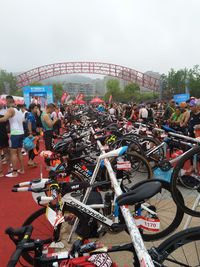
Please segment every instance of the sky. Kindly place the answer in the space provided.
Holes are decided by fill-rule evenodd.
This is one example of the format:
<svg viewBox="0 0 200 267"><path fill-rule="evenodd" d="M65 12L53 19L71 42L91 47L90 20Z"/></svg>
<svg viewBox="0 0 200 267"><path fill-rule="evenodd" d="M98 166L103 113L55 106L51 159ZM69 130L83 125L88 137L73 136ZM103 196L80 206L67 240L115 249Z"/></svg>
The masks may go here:
<svg viewBox="0 0 200 267"><path fill-rule="evenodd" d="M78 61L95 61L122 65L142 72L149 71L155 71L161 73L167 73L170 69L191 68L195 65L200 63L200 0L78 0L0 0L0 68L12 72L27 71L36 67L52 63Z"/></svg>

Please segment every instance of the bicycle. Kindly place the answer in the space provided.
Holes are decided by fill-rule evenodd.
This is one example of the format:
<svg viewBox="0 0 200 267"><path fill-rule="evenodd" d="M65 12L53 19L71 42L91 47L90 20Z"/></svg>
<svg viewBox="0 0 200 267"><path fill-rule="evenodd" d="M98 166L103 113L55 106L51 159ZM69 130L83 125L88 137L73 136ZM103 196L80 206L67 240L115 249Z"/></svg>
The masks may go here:
<svg viewBox="0 0 200 267"><path fill-rule="evenodd" d="M69 204L74 203L73 209L65 205L63 207L63 214L68 211L68 212L73 213L78 217L80 217L80 212L84 212L86 208L90 215L99 221L105 224L110 227L113 223L113 221L107 218L100 213L88 208L84 204L68 195L65 196L63 196L61 202L65 202ZM171 214L173 215L172 222L164 224L164 229L162 229L158 233L154 232L149 234L144 229L144 235L145 239L157 239L167 235L171 232L176 229L182 220L183 214L180 210L175 208L175 212ZM146 214L147 218L149 213L151 216L156 215L157 213L156 207L159 201L157 201L155 196L151 204L146 207L142 205L138 205L137 209L141 209L142 214L142 210L147 212ZM42 217L46 212L46 208L42 208L31 216L24 224L25 225L30 224L36 221ZM106 153L104 157L110 157L113 155L118 156L121 150L125 151L125 148L119 149ZM97 175L98 169L100 166L101 160L104 154L102 154L97 161L97 165L94 171L92 180L95 180L95 175ZM42 200L48 200L52 201L54 199L51 197L47 197L42 195ZM16 191L24 190L25 191L32 191L28 188L18 188L20 189L15 188ZM32 258L31 255L27 255L27 261L31 262ZM101 208L105 207L102 205L94 205L92 207ZM25 186L29 185L29 183L24 183L17 186ZM42 186L40 183L36 182L37 188ZM78 225L75 222L74 226L73 233ZM47 181L41 180L41 182L44 186ZM86 191L86 197L89 191L90 192L91 188ZM116 230L120 230L121 226L117 228L115 223ZM53 232L52 227L50 231L52 237ZM166 183L161 180L162 186ZM54 240L50 237L49 243ZM108 169L113 174L112 168ZM95 182L91 180L91 186ZM85 202L87 198L84 197L83 202ZM71 218L68 222L72 224ZM165 205L161 205L163 206L167 205L165 200ZM85 218L81 219L86 221ZM149 182L155 182L150 180ZM79 188L75 190L80 190L79 186ZM167 194L166 196L167 200L168 198ZM152 206L149 208L148 210L148 206ZM67 219L71 216L68 216ZM118 184L117 182L117 186L119 186ZM39 191L36 187L37 191ZM78 184L75 185L78 186ZM155 213L156 210L156 214Z"/></svg>

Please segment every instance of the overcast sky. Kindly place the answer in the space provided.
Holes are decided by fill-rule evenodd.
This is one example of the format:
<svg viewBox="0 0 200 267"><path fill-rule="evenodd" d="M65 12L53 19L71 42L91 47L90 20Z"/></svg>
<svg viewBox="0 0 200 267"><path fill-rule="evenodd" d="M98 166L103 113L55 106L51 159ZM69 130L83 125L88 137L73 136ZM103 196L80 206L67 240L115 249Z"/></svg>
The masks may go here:
<svg viewBox="0 0 200 267"><path fill-rule="evenodd" d="M187 67L189 68L196 64L200 64L200 0L0 0L0 68L15 72L28 70L40 66L52 63L74 61L95 61L118 64L132 68L141 71L151 70L166 73L172 67L176 69Z"/></svg>

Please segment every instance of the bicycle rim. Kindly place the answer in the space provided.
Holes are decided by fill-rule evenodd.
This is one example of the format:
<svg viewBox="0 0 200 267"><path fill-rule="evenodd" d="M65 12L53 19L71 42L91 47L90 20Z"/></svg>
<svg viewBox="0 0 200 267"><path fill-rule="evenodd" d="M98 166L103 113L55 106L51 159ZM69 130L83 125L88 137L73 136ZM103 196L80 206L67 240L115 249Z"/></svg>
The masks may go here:
<svg viewBox="0 0 200 267"><path fill-rule="evenodd" d="M194 147L194 148L183 156L178 163L174 169L172 175L171 184L172 194L175 201L180 208L186 213L192 216L195 216L200 217L200 207L198 199L200 196L200 161L199 163L200 153L200 147ZM176 193L179 190L181 194L184 199L184 204L180 199L180 195ZM193 161L195 157L199 160ZM195 206L195 202L196 200L196 204ZM181 180L180 178L181 175Z"/></svg>
<svg viewBox="0 0 200 267"><path fill-rule="evenodd" d="M164 265L162 266L173 267L184 266L191 267L195 267L200 266L200 227L195 227L190 229L184 230L180 232L169 238L165 241L156 249L160 258L161 259L156 259L156 261Z"/></svg>

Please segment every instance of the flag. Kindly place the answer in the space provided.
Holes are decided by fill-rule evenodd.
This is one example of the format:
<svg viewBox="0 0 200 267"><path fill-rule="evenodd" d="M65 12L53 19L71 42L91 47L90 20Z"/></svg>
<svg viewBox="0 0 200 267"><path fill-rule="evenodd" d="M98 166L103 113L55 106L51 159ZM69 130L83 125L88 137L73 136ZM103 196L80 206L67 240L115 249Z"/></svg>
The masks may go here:
<svg viewBox="0 0 200 267"><path fill-rule="evenodd" d="M80 93L76 96L76 100L78 101L79 100L83 100L84 96L84 94Z"/></svg>
<svg viewBox="0 0 200 267"><path fill-rule="evenodd" d="M61 104L64 104L67 97L68 97L68 93L67 92L63 92L61 99L60 103L61 101Z"/></svg>
<svg viewBox="0 0 200 267"><path fill-rule="evenodd" d="M112 101L112 95L110 95L109 99L109 103L113 102Z"/></svg>

